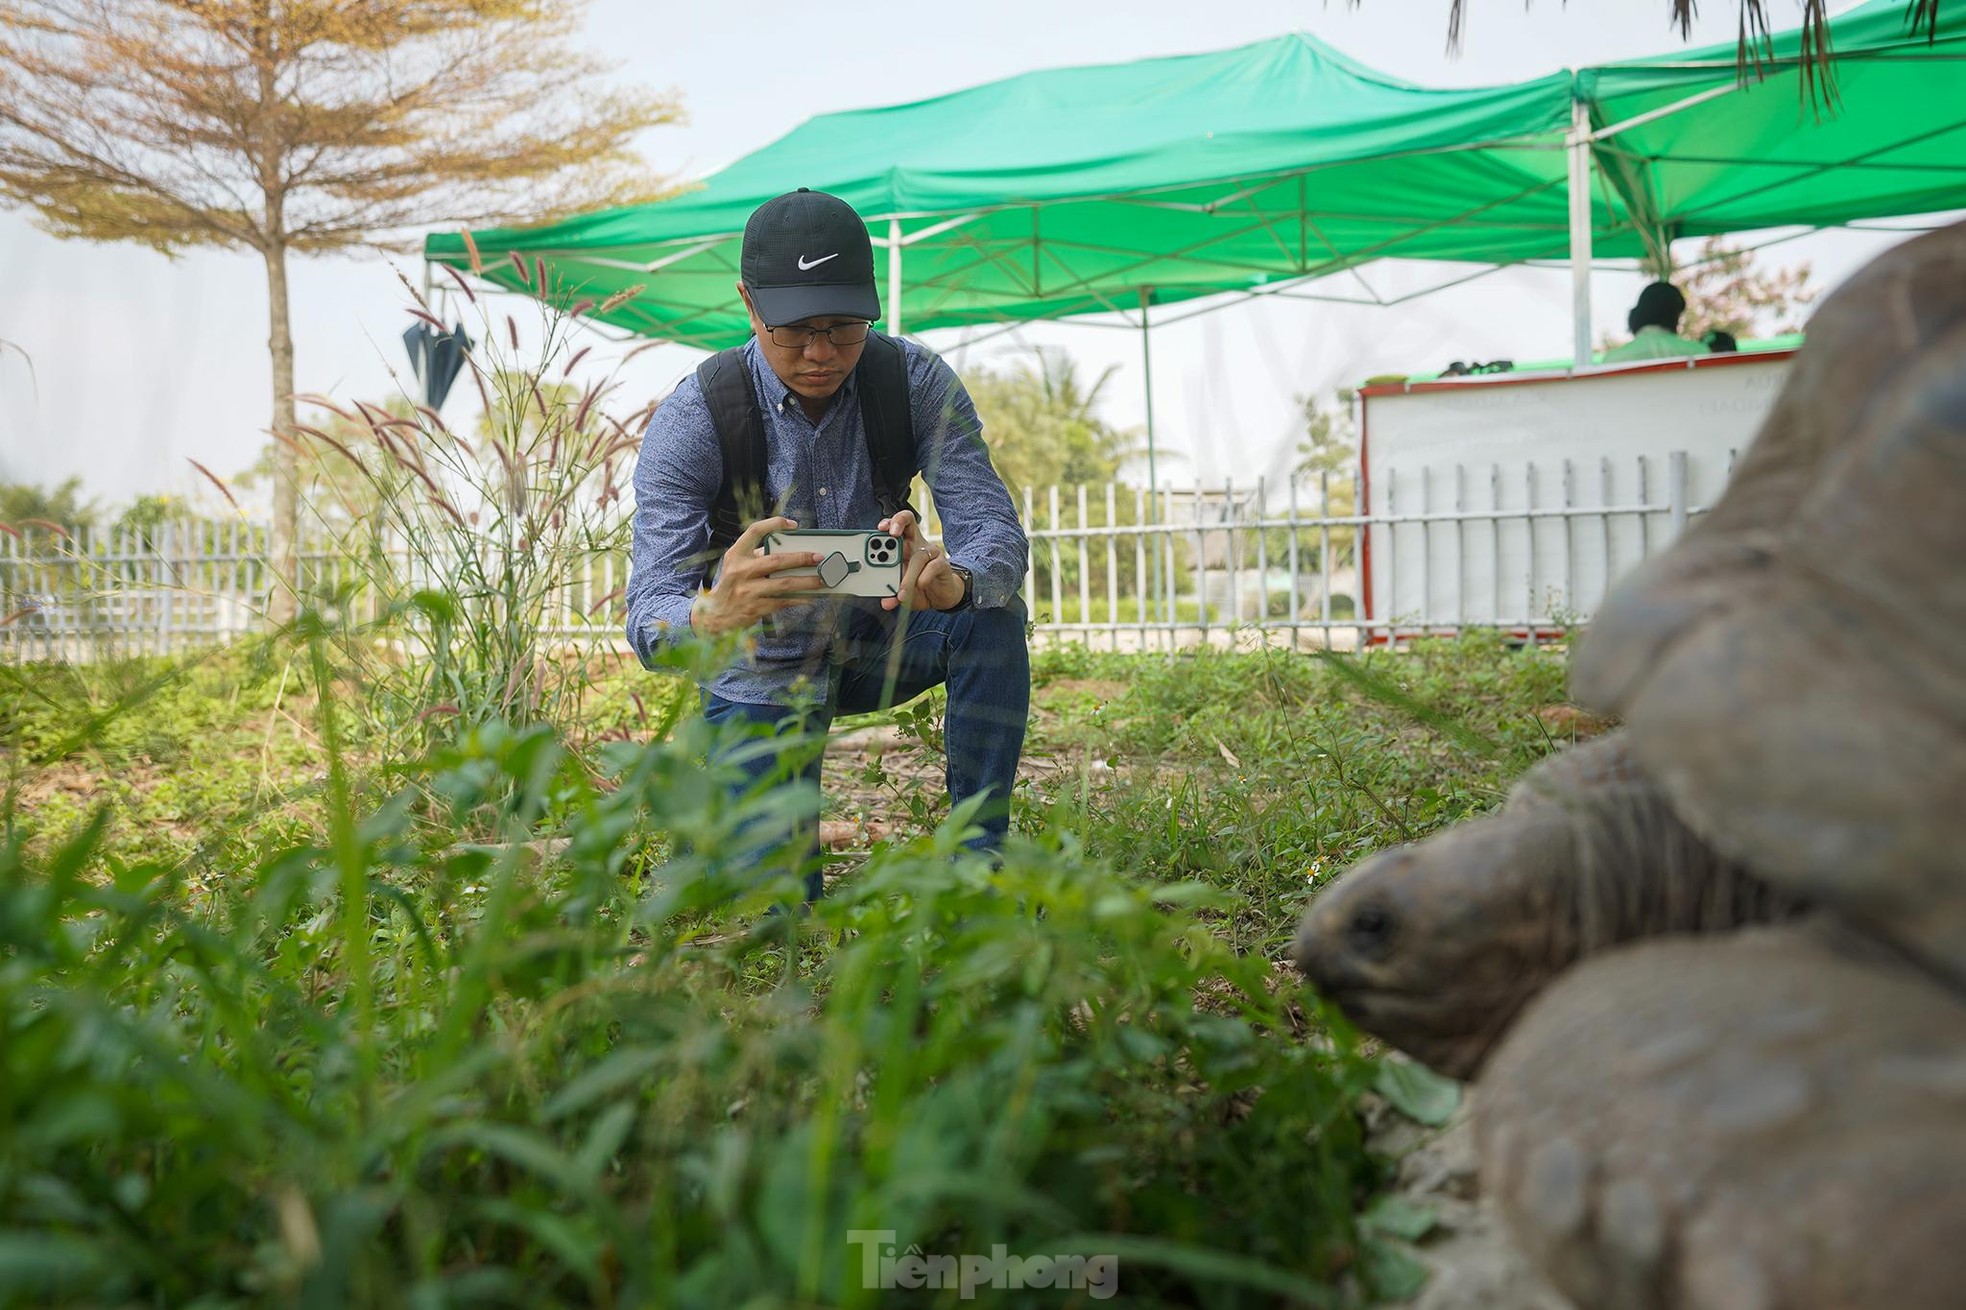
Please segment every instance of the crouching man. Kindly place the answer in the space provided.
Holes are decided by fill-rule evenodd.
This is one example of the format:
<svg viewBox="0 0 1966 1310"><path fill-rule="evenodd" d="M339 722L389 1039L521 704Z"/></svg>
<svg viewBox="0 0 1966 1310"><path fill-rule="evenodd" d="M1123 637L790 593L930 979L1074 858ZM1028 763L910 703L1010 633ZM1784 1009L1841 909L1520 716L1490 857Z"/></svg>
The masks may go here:
<svg viewBox="0 0 1966 1310"><path fill-rule="evenodd" d="M1029 546L1007 491L991 463L971 399L951 368L926 347L870 331L881 314L868 229L852 208L836 197L802 189L767 202L752 214L744 232L737 292L749 312L753 339L709 359L658 408L644 435L635 477L636 507L626 635L646 663L663 643L744 631L748 653L701 686L705 713L714 722L739 720L822 741L833 716L887 708L946 684L947 785L953 802L983 797L975 848L993 851L1003 838L1028 715L1030 680L1024 608L1018 596ZM821 578L781 574L819 562L813 553L763 553L765 535L794 528L883 531L903 542L901 594L874 600L815 595ZM809 750L803 760L750 751L738 757L751 785L774 771L818 785L823 754ZM817 822L803 822L773 839L801 844L808 900L822 890ZM917 473L931 489L947 548L925 539L908 496Z"/></svg>

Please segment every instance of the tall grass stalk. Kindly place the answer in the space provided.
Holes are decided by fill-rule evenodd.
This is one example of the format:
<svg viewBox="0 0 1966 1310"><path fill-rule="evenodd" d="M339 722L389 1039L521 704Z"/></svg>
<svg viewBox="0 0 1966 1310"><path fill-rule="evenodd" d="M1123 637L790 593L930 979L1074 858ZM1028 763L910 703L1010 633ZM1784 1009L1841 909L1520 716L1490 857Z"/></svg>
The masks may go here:
<svg viewBox="0 0 1966 1310"><path fill-rule="evenodd" d="M479 342L465 357L465 371L484 408L475 439L453 431L436 411L420 405L378 406L302 397L339 418L341 436L303 425L302 453L323 471L322 484L333 489L359 474L360 501L317 516L339 530L342 553L356 566L356 584L323 611L339 617L347 633L338 660L359 685L362 720L392 749L418 750L481 722L543 722L570 729L591 678L583 643L617 629L620 593L601 594L602 562L626 563L630 529L628 478L651 403L618 417L619 367L580 386L566 380L589 351L576 330L591 301L567 309L565 294L533 302L535 345L522 356L517 322L470 296ZM414 314L438 323L419 295Z"/></svg>

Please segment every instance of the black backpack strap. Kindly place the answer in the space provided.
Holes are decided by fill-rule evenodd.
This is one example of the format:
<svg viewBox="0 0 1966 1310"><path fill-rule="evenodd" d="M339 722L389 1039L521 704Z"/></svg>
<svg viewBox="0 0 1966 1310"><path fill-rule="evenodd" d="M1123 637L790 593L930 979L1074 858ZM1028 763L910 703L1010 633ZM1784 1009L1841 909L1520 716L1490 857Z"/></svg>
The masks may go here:
<svg viewBox="0 0 1966 1310"><path fill-rule="evenodd" d="M905 509L914 512L910 499L912 481L920 469L916 451L905 348L897 338L871 331L855 371L872 470L873 488L884 518Z"/></svg>
<svg viewBox="0 0 1966 1310"><path fill-rule="evenodd" d="M764 421L741 346L715 353L700 364L695 373L722 452L723 477L711 509L711 552L719 558L752 522L764 516L768 508L765 484L768 454ZM871 332L856 371L874 493L885 518L911 506L911 483L921 468L917 462L905 349L898 339Z"/></svg>
<svg viewBox="0 0 1966 1310"><path fill-rule="evenodd" d="M722 451L723 477L711 509L711 548L714 557L721 557L750 523L764 516L766 497L764 481L768 459L765 426L744 358L743 347L734 347L712 355L697 367L696 376Z"/></svg>

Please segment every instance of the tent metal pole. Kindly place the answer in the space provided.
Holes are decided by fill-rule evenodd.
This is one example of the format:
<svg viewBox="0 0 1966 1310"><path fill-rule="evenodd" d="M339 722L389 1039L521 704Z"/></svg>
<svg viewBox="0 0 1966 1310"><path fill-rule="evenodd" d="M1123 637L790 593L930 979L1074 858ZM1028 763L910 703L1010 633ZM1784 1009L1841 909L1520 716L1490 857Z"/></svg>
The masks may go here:
<svg viewBox="0 0 1966 1310"><path fill-rule="evenodd" d="M1149 473L1149 522L1158 522L1161 506L1158 494L1156 438L1151 363L1151 325L1149 311L1152 290L1144 285L1138 288L1142 351L1143 377ZM1171 609L1162 580L1166 566L1165 555L1168 548L1163 539L1157 539L1154 554L1154 574L1152 594L1161 600L1161 621L1171 622Z"/></svg>
<svg viewBox="0 0 1966 1310"><path fill-rule="evenodd" d="M1607 140L1623 132L1672 115L1741 89L1747 84L1743 81L1711 89L1594 131L1589 133L1593 141Z"/></svg>
<svg viewBox="0 0 1966 1310"><path fill-rule="evenodd" d="M1149 310L1150 289L1142 285L1139 290L1145 409L1148 451L1150 497L1157 492L1156 443L1152 381Z"/></svg>
<svg viewBox="0 0 1966 1310"><path fill-rule="evenodd" d="M1573 124L1569 139L1568 189L1570 228L1570 252L1573 289L1573 369L1591 364L1591 266L1592 244L1591 201L1591 133L1588 103L1581 98L1573 99Z"/></svg>
<svg viewBox="0 0 1966 1310"><path fill-rule="evenodd" d="M890 217L888 224L888 283L889 295L888 316L888 333L899 338L903 332L902 303L902 279L903 245L901 221L898 217Z"/></svg>

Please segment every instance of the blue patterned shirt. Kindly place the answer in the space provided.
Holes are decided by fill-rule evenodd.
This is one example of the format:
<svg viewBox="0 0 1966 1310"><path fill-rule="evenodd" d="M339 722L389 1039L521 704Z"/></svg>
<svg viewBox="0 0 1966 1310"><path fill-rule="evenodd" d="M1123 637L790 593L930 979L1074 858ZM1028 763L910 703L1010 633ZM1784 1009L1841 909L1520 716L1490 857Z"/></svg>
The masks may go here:
<svg viewBox="0 0 1966 1310"><path fill-rule="evenodd" d="M722 452L694 372L657 408L644 435L636 471L632 570L627 590L627 638L642 659L690 631L689 611L710 567L711 507L722 480ZM990 460L972 400L951 367L929 349L904 339L917 461L941 517L948 556L972 571L973 603L980 608L1004 607L1018 595L1026 569L1029 544L1008 493ZM874 529L881 518L854 375L850 375L816 425L762 357L754 338L743 352L767 431L766 499L805 529ZM780 611L753 630L753 647L745 661L723 671L707 688L729 700L757 704L779 702L800 679L827 676L836 628L847 603L878 605L827 597Z"/></svg>

